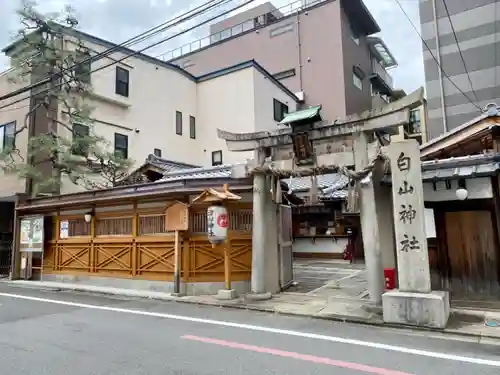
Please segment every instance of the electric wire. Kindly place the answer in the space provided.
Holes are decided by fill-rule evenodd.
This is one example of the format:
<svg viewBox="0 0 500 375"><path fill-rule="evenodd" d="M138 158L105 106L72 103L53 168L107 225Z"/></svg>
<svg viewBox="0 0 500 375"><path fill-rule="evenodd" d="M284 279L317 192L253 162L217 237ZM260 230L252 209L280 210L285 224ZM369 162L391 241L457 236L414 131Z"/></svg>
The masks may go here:
<svg viewBox="0 0 500 375"><path fill-rule="evenodd" d="M121 48L126 48L146 40L166 30L171 27L176 26L190 19L194 15L188 15L189 13L196 12L194 16L200 15L213 8L227 3L228 0L211 0L203 4L168 21L149 29L121 43L93 56L88 57L71 66L51 75L50 75L35 83L24 87L7 94L0 97L0 101L6 100L43 85L47 84L52 79L78 67L89 62L95 62ZM205 9L199 10L204 7L208 7ZM183 17L185 17L185 19L178 20ZM176 22L170 25L174 20Z"/></svg>
<svg viewBox="0 0 500 375"><path fill-rule="evenodd" d="M467 65L460 46L453 22L447 5L446 0L442 0L447 16L449 20L453 35L460 55L462 61L464 66L465 71L467 75L470 86L475 98L477 104L479 101L476 91L474 89L470 74L468 70Z"/></svg>
<svg viewBox="0 0 500 375"><path fill-rule="evenodd" d="M111 63L90 71L68 80L67 82L55 85L52 89L62 86L63 84L71 82L75 78L79 77L100 71L109 67L117 64L131 57L141 54L145 51L152 48L164 43L174 38L192 31L197 28L213 21L243 7L255 1L256 0L248 0L241 4L210 18L195 25L194 26L181 31L169 37L164 38L159 41L149 45L137 51L133 51L133 52ZM35 95L30 95L23 98L17 100L5 105L0 106L0 110L23 101L27 99L31 99ZM37 96L44 93L49 92L51 89L46 89L36 93ZM230 2L233 0L225 0L224 3Z"/></svg>

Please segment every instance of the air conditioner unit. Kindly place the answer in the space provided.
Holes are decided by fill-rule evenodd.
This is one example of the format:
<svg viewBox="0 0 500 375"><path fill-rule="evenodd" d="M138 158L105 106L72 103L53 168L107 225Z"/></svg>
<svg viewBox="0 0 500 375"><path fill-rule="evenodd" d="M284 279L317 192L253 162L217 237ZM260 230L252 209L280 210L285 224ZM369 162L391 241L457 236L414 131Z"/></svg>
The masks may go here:
<svg viewBox="0 0 500 375"><path fill-rule="evenodd" d="M305 96L304 91L299 91L301 92L297 92L296 91L295 96L298 98L300 102L304 102L305 98Z"/></svg>

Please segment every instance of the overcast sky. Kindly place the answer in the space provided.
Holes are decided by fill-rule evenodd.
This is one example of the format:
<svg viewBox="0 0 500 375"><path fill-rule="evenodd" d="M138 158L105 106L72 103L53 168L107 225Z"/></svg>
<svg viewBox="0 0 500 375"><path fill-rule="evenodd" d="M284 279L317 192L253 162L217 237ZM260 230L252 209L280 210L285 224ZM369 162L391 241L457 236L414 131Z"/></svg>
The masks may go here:
<svg viewBox="0 0 500 375"><path fill-rule="evenodd" d="M63 8L65 4L70 4L76 11L80 29L89 33L114 42L120 43L148 29L182 13L191 7L201 4L206 0L38 0L39 9L43 11L57 11ZM398 7L395 0L363 0L382 29L381 36L397 59L400 66L391 72L394 78L396 87L405 89L408 93L419 87L424 85L424 79L421 40ZM20 0L0 0L0 47L8 44L19 27L19 19L15 12ZM155 56L195 39L205 36L207 32L207 27L202 27L194 31L172 40L148 52ZM415 24L419 27L418 10L418 0L400 0L403 6ZM278 8L295 0L271 0ZM4 56L0 56L0 71L7 67L7 62ZM209 18L221 12L220 8L203 17ZM160 35L147 41L148 44L160 39L164 35ZM242 2L242 0L234 0L227 8ZM254 4L263 3L268 0L256 0ZM192 25L199 20L194 20Z"/></svg>

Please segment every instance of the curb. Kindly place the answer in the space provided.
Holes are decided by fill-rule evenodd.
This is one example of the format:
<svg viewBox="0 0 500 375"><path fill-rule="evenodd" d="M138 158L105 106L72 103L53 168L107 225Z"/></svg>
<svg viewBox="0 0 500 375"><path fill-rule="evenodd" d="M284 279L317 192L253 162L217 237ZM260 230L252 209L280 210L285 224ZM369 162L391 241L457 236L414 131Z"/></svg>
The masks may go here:
<svg viewBox="0 0 500 375"><path fill-rule="evenodd" d="M49 286L18 284L9 281L5 281L9 286L30 289L59 292L62 291L69 291L81 293L88 293L96 295L100 295L128 297L196 305L203 306L208 306L232 309L264 312L288 316L340 322L343 323L350 323L374 327L383 327L397 329L402 329L424 331L456 336L461 337L472 337L480 340L484 338L496 340L500 342L500 337L481 333L464 332L453 329L444 329L389 323L385 323L381 320L377 321L371 321L361 318L343 315L331 315L327 316L306 314L295 312L278 311L273 308L255 306L240 304L233 304L220 302L196 301L190 300L185 297L178 297L166 295L166 293L158 292L158 295L151 295L147 296L142 293L133 291L129 293L119 293L103 290L94 290L83 287L66 287L60 286L56 287Z"/></svg>

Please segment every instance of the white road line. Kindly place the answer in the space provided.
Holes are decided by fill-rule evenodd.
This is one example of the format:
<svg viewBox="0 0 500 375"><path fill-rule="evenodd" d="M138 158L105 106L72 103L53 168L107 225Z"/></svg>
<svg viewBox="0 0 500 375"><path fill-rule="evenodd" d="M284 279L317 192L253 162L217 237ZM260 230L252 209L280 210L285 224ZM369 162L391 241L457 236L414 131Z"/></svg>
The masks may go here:
<svg viewBox="0 0 500 375"><path fill-rule="evenodd" d="M402 347L373 342L363 341L332 336L282 329L230 322L161 313L96 305L56 300L15 294L7 293L0 293L0 296L5 297L47 303L97 310L161 318L198 323L249 330L292 336L319 340L384 350L414 355L481 365L500 367L500 361L467 357L456 355Z"/></svg>

